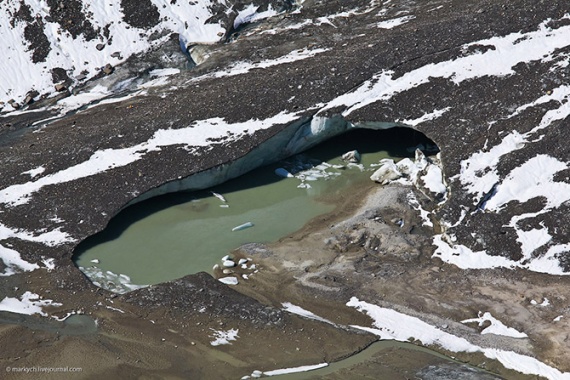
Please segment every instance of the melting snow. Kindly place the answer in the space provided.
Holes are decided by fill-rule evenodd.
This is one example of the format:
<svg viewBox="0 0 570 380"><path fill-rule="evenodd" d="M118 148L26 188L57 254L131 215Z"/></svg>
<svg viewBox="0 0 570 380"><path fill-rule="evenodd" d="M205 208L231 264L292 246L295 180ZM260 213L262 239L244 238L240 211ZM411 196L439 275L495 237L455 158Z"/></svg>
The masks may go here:
<svg viewBox="0 0 570 380"><path fill-rule="evenodd" d="M232 344L230 342L235 340L239 337L238 334L239 330L237 329L232 329L225 331L219 331L212 329L210 329L214 332L212 337L216 339L212 341L209 343L213 346L224 345Z"/></svg>
<svg viewBox="0 0 570 380"><path fill-rule="evenodd" d="M409 16L405 16L393 19L387 20L377 23L377 27L379 28L386 29L391 29L406 23L414 19L416 17L412 15L407 15Z"/></svg>
<svg viewBox="0 0 570 380"><path fill-rule="evenodd" d="M213 43L218 41L225 30L220 24L206 22L213 16L208 7L215 2L208 0L170 2L166 0L152 0L159 14L160 24L147 30L134 27L123 21L124 16L121 6L121 0L109 0L98 2L79 0L89 21L95 29L109 28L109 33L113 38L105 41L102 51L95 47L102 42L97 38L87 42L82 34L74 38L67 32L61 30L61 26L50 19L48 5L43 2L27 2L31 7L32 15L39 18L44 25L44 31L50 44L51 49L44 62L33 63L31 57L32 52L28 50L28 42L24 37L25 24L17 20L11 28L11 16L21 7L17 1L0 2L0 46L3 52L0 56L0 64L4 72L3 79L0 83L0 100L6 101L11 98L22 99L29 90L34 89L42 93L54 92L50 69L60 67L70 72L70 77L77 77L84 71L88 72L87 78L98 74L100 69L108 63L115 65L122 63L133 54L143 52L167 39L168 35L150 43L150 34L166 30L180 33L186 41L198 43ZM118 57L111 54L118 51L122 54ZM11 109L6 104L5 111Z"/></svg>
<svg viewBox="0 0 570 380"><path fill-rule="evenodd" d="M21 271L31 271L39 269L39 265L30 263L22 259L20 255L17 251L11 249L0 245L0 260L2 260L6 268L5 268L3 273L0 273L0 276L8 276L12 275Z"/></svg>
<svg viewBox="0 0 570 380"><path fill-rule="evenodd" d="M208 74L192 79L191 82L198 81L208 78L219 78L245 74L254 69L262 69L287 63L290 63L310 58L318 54L328 51L330 49L324 49L320 48L311 50L303 49L296 50L276 59L266 60L257 63L245 62L238 62L233 64L226 69L209 74Z"/></svg>
<svg viewBox="0 0 570 380"><path fill-rule="evenodd" d="M277 15L277 11L274 10L270 4L267 10L262 12L256 12L260 7L253 4L251 4L239 12L234 21L234 29L237 29L240 25L257 21L263 19L271 17Z"/></svg>
<svg viewBox="0 0 570 380"><path fill-rule="evenodd" d="M483 52L478 52L451 60L437 63L431 63L393 79L394 71L386 70L377 74L354 91L341 95L326 105L323 111L341 106L349 107L342 114L346 116L357 110L380 100L388 99L397 94L429 82L433 78L446 78L457 84L472 79L485 76L506 76L514 73L513 68L519 63L539 60L548 61L556 51L568 45L568 36L570 32L570 25L566 25L556 29L551 29L546 26L551 20L547 20L542 23L536 31L525 33L512 33L506 36L496 37L467 44L463 47L466 49L474 45L488 45L496 47ZM570 18L567 14L564 18Z"/></svg>
<svg viewBox="0 0 570 380"><path fill-rule="evenodd" d="M336 325L336 324L311 312L300 307L292 304L288 302L284 302L286 303L282 303L284 310L290 313L309 319L315 320L326 323L337 326Z"/></svg>
<svg viewBox="0 0 570 380"><path fill-rule="evenodd" d="M524 338L528 337L527 334L520 332L514 328L508 327L500 321L495 318L488 312L482 313L480 311L478 318L467 319L460 322L465 323L477 323L481 326L488 321L492 324L483 330L482 330L481 334L492 334L506 336L516 338Z"/></svg>
<svg viewBox="0 0 570 380"><path fill-rule="evenodd" d="M456 352L481 352L487 357L498 361L508 368L527 374L542 376L552 380L570 379L570 373L563 373L558 370L543 363L534 358L508 351L477 346L464 339L453 335L428 324L417 318L359 300L354 296L346 305L367 314L373 319L375 328L370 328L358 326L352 326L368 331L377 335L382 339L392 339L400 341L407 341L411 339L417 339L424 345L437 345L445 349Z"/></svg>
<svg viewBox="0 0 570 380"><path fill-rule="evenodd" d="M294 373L305 372L314 370L326 367L328 366L328 363L319 363L321 364L302 366L268 371L263 372L264 375L269 376L275 376Z"/></svg>
<svg viewBox="0 0 570 380"><path fill-rule="evenodd" d="M188 127L177 129L164 129L156 131L148 141L130 147L119 149L107 149L96 151L88 160L54 173L45 176L37 180L10 186L0 191L0 203L7 204L13 206L27 203L30 199L31 195L45 186L67 182L97 174L104 171L125 166L140 159L149 152L158 151L164 146L184 144L192 148L211 145L211 139L226 137L229 131L239 136L251 133L256 130L266 129L278 124L284 124L294 121L297 117L296 113L282 112L272 117L264 120L251 120L241 123L229 124L220 118L215 118L197 121ZM57 234L56 230L47 234ZM0 224L0 235L2 230Z"/></svg>
<svg viewBox="0 0 570 380"><path fill-rule="evenodd" d="M0 310L21 314L31 315L34 314L39 314L43 316L48 316L42 309L42 307L49 306L61 306L62 304L54 302L51 300L42 300L39 295L26 291L21 297L21 299L6 297L0 302Z"/></svg>

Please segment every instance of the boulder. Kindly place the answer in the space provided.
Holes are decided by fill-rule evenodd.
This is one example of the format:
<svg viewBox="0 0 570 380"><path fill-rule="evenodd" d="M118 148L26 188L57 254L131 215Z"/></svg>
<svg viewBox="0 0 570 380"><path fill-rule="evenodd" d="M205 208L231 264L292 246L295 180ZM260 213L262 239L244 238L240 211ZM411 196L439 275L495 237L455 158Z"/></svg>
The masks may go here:
<svg viewBox="0 0 570 380"><path fill-rule="evenodd" d="M393 160L387 159L383 160L383 164L371 175L370 179L383 185L387 184L394 180L401 178L403 175L399 170L397 166Z"/></svg>
<svg viewBox="0 0 570 380"><path fill-rule="evenodd" d="M342 159L347 162L352 163L359 163L361 159L361 155L360 154L357 150L352 150L354 151L350 151L342 155Z"/></svg>

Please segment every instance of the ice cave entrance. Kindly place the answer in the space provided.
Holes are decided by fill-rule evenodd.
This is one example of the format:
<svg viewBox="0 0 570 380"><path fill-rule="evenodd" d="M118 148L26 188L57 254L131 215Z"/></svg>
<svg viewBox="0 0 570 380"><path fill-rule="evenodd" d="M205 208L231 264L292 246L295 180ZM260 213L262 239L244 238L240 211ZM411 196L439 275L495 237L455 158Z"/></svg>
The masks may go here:
<svg viewBox="0 0 570 380"><path fill-rule="evenodd" d="M274 164L256 169L243 176L206 190L174 193L160 196L137 203L125 209L112 219L105 230L87 239L78 246L74 256L76 265L98 286L121 293L146 285L164 282L202 271L212 273L213 266L232 250L246 243L256 242L263 243L273 242L300 229L311 219L335 209L335 201L353 192L356 187L375 185L369 178L380 160L386 158L400 159L414 156L415 149L419 147L429 155L437 153L437 146L423 134L410 128L395 127L387 130L357 129L331 139L305 152ZM348 163L340 157L351 150L357 150L361 156L360 163ZM288 171L292 176L284 177Z"/></svg>

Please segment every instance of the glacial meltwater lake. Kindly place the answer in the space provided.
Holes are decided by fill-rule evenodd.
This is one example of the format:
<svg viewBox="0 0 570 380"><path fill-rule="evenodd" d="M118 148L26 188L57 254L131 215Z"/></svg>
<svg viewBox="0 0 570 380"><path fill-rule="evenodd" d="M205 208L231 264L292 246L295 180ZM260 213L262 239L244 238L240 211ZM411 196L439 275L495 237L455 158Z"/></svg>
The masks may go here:
<svg viewBox="0 0 570 380"><path fill-rule="evenodd" d="M214 265L232 250L246 243L257 242L262 243L273 242L298 230L313 218L331 211L336 207L330 200L341 192L350 193L353 188L368 182L380 159L413 157L416 145L433 147L433 143L420 133L408 128L393 128L384 131L356 130L330 140L304 153L265 167L256 169L243 176L206 190L168 194L143 201L126 208L111 220L105 230L87 239L78 246L74 255L76 264L97 285L113 291L124 292L142 285L156 284L202 271L211 272ZM345 152L356 150L361 154L361 164L348 164L340 158ZM288 170L294 177L285 178L275 173L280 167ZM252 227L237 231L231 229L251 221ZM225 201L218 198L213 193L222 195Z"/></svg>

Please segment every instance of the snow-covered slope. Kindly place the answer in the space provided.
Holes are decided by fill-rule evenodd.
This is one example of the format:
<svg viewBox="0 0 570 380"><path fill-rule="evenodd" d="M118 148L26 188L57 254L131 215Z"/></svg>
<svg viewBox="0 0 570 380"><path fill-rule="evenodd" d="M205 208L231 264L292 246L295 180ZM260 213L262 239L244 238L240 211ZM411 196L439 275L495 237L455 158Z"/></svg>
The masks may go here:
<svg viewBox="0 0 570 380"><path fill-rule="evenodd" d="M206 0L190 1L147 0L141 1L115 0L92 1L84 0L59 1L50 0L7 0L0 3L0 64L3 70L0 85L0 111L11 111L29 101L25 99L29 93L32 99L53 95L56 91L71 88L95 76L106 74L103 70L107 65L116 66L135 54L144 52L165 42L171 37L171 33L177 33L185 44L212 44L224 40L228 32L242 23L254 21L275 15L284 6L278 1L258 1L254 2ZM266 10L256 12L262 5ZM14 100L14 107L7 102ZM65 86L55 88L59 84Z"/></svg>

